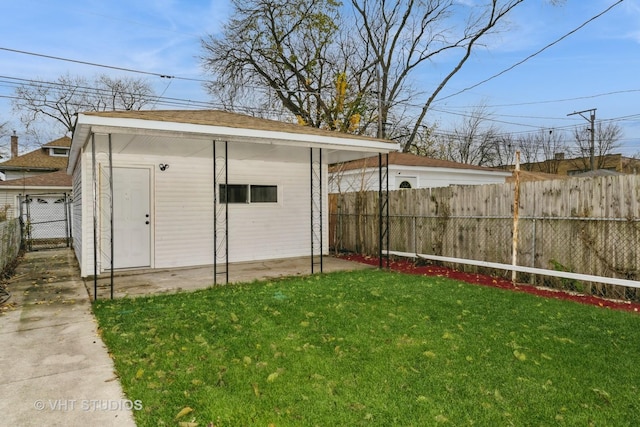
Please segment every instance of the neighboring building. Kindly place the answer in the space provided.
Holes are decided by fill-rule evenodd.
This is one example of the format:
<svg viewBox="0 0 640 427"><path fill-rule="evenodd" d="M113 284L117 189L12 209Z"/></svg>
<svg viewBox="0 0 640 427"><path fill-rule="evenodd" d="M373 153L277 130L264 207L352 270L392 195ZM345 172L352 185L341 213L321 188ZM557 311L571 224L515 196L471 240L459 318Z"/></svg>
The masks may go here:
<svg viewBox="0 0 640 427"><path fill-rule="evenodd" d="M396 190L406 188L428 188L443 187L453 185L474 185L504 183L507 178L511 176L511 172L490 168L425 157L406 153L393 152L389 154L389 170L388 174L389 190ZM378 166L379 161L377 156L338 164L330 165L330 193L336 193L373 190L377 190L379 185ZM382 164L386 165L385 155Z"/></svg>
<svg viewBox="0 0 640 427"><path fill-rule="evenodd" d="M571 176L581 174L590 171L590 157L573 158L569 159L565 157L564 153L556 153L553 159L548 160L541 162L525 163L521 163L521 170L536 172L540 172ZM634 158L622 156L622 154L612 154L601 157L595 156L595 162L596 169L608 170L626 174L636 174L640 173L640 160ZM508 169L513 169L513 165L505 167Z"/></svg>
<svg viewBox="0 0 640 427"><path fill-rule="evenodd" d="M22 155L17 155L17 150L18 138L14 134L11 139L12 149L12 156L10 160L0 163L0 172L4 173L6 181L34 176L66 169L69 153L71 141L70 137L63 137L45 144L38 149L34 150Z"/></svg>
<svg viewBox="0 0 640 427"><path fill-rule="evenodd" d="M64 137L50 142L37 149L22 155L18 155L18 137L14 134L11 138L11 146L12 158L0 164L0 170L4 175L5 179L0 182L0 209L5 212L8 218L16 218L20 213L20 204L27 201L26 195L42 195L29 203L39 203L39 208L46 210L42 215L47 216L46 211L49 205L56 213L50 215L59 216L57 206L53 207L62 195L70 196L71 191L71 178L65 173L67 164L71 141L70 137Z"/></svg>
<svg viewBox="0 0 640 427"><path fill-rule="evenodd" d="M520 182L543 181L561 179L568 179L569 177L565 175L561 175L545 173L541 172L533 172L521 170L520 173ZM507 183L515 182L515 171L513 171L511 176L506 179Z"/></svg>
<svg viewBox="0 0 640 427"><path fill-rule="evenodd" d="M73 176L73 245L83 277L115 269L183 267L306 256L315 256L328 253L328 214L322 215L327 209L327 164L398 150L398 144L373 138L351 135L220 111L159 111L84 112L78 115L72 142L67 172Z"/></svg>

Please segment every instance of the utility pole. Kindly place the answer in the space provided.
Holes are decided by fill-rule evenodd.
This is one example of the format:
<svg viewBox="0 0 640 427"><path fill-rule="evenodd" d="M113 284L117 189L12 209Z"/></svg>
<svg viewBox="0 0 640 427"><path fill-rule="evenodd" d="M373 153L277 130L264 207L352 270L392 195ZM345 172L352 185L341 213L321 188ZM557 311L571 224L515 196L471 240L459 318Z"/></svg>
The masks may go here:
<svg viewBox="0 0 640 427"><path fill-rule="evenodd" d="M590 122L590 129L589 129L591 133L590 138L590 169L591 171L595 170L595 162L594 158L595 144L595 124L596 110L594 107L593 109L583 110L584 111L574 112L566 115L569 116L578 114L586 120ZM591 116L588 118L583 114L589 112Z"/></svg>

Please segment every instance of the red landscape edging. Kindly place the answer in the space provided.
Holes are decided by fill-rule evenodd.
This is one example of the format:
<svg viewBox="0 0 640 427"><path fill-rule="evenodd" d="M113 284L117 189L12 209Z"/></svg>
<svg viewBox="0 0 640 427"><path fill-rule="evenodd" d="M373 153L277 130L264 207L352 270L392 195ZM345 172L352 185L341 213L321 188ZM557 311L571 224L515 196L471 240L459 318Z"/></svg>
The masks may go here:
<svg viewBox="0 0 640 427"><path fill-rule="evenodd" d="M526 293L542 297L572 301L584 304L632 312L640 314L640 304L628 301L612 300L589 295L580 294L523 284L514 285L506 279L479 274L462 272L445 267L432 265L417 265L409 260L390 260L389 266L391 270L409 274L429 276L444 277L469 283ZM352 254L339 256L344 259L371 265L379 265L379 258Z"/></svg>

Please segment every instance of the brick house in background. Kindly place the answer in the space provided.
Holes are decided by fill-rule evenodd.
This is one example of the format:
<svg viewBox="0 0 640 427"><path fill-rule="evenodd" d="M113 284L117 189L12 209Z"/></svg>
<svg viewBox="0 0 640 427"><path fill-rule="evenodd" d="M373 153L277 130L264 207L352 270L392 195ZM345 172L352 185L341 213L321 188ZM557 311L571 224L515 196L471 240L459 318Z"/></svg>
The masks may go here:
<svg viewBox="0 0 640 427"><path fill-rule="evenodd" d="M590 157L569 158L565 158L564 153L556 153L555 158L541 162L521 163L521 170L535 172L540 172L572 176L581 174L590 171ZM636 174L640 173L640 160L630 157L626 157L621 154L612 154L608 155L595 157L595 169L612 171L627 174ZM513 165L506 168L513 169Z"/></svg>

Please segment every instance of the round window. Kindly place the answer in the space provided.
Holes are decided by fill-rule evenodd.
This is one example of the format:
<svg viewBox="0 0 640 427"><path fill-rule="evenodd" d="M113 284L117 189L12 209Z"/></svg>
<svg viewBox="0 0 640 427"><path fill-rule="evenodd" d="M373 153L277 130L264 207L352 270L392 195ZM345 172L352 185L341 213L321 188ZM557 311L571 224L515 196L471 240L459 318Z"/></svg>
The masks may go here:
<svg viewBox="0 0 640 427"><path fill-rule="evenodd" d="M402 181L399 187L401 189L408 189L412 188L411 184L407 181Z"/></svg>

